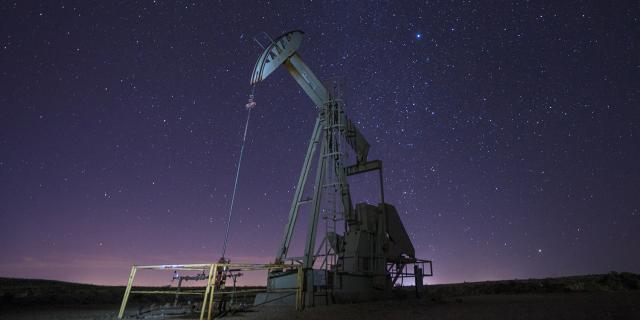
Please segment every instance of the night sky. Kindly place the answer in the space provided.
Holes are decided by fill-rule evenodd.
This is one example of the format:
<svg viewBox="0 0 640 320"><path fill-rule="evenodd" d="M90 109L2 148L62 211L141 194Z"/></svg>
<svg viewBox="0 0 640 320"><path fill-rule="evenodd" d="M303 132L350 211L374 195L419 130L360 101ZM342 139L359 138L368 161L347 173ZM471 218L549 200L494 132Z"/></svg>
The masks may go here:
<svg viewBox="0 0 640 320"><path fill-rule="evenodd" d="M277 2L249 1L194 2L150 1L3 1L0 12L0 276L42 278L102 284L125 284L131 264L214 262L219 258L241 140L251 71L262 49L251 38L263 30L274 37L297 28L306 32L299 54L320 79L344 78L347 111L372 145L370 157L384 162L386 201L396 206L420 257L434 260L434 283L555 276L618 271L640 272L640 9L637 1L423 1L289 1ZM252 113L227 255L235 262L266 262L274 260L316 114L313 104L282 67L256 88L257 107ZM373 179L353 180L354 200L376 201L371 194Z"/></svg>

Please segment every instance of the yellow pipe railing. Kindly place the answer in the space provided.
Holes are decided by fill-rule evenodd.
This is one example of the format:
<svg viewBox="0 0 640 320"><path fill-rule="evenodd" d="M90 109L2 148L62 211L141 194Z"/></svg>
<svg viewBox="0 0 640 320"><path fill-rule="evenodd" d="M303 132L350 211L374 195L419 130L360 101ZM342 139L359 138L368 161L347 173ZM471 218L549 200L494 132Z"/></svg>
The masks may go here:
<svg viewBox="0 0 640 320"><path fill-rule="evenodd" d="M270 270L275 268L286 269L297 269L297 287L295 288L296 300L296 310L302 310L304 307L303 294L303 284L304 274L302 270L302 266L296 265L272 264L251 264L219 263L210 263L206 264L190 264L162 265L132 266L130 274L118 315L118 319L123 319L126 307L131 294L158 294L203 295L202 307L200 311L200 320L205 320L205 311L207 320L212 319L215 300L215 296L231 294L231 292L216 292L216 287L219 283L218 274L219 270L225 271L249 271ZM132 290L134 281L138 270L171 270L194 271L203 269L209 269L209 273L205 290L203 291L198 290L179 292L173 292L165 290ZM236 291L235 294L255 292L263 292L266 290L258 289L250 289L246 290Z"/></svg>

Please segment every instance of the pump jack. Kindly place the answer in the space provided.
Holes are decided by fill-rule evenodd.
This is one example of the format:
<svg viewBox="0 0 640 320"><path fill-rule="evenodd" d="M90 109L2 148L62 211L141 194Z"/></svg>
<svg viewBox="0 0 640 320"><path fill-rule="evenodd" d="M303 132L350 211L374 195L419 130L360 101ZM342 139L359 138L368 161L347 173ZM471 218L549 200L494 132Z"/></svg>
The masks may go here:
<svg viewBox="0 0 640 320"><path fill-rule="evenodd" d="M415 276L416 287L422 283L422 277L432 275L431 261L416 259L414 248L395 208L384 201L382 162L378 160L368 160L369 143L345 113L343 99L329 91L302 60L298 52L304 33L296 30L284 34L266 45L254 68L250 83L254 85L264 80L282 64L316 106L318 113L289 212L288 220L275 260L277 264L294 263L302 264L304 272L303 285L303 297L305 305L315 305L317 296L325 296L325 302L366 300L383 293L387 293L406 275ZM372 171L378 171L380 203L376 206L360 202L353 207L347 177ZM284 268L271 270L268 276L267 293L257 295L255 304L276 300L280 304L292 304L291 299L280 299L278 290L296 287L296 274ZM303 204L312 203L307 230L303 257L292 257L288 255L295 226ZM313 194L308 200L303 198L314 157L317 162ZM317 249L316 242L318 223L321 215L329 222L325 236ZM355 163L347 165L346 145L355 153ZM344 233L336 230L336 225L344 226ZM331 204L331 198L340 200ZM324 247L324 255L319 251ZM425 264L429 272L424 272Z"/></svg>

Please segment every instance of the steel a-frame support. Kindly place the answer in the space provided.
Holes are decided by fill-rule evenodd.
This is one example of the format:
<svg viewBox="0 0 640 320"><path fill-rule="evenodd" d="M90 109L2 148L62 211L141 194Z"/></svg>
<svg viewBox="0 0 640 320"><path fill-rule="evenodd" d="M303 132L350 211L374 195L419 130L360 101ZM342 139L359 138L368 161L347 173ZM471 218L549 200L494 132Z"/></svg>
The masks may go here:
<svg viewBox="0 0 640 320"><path fill-rule="evenodd" d="M317 224L321 207L322 196L325 190L325 175L328 170L333 170L334 180L332 185L340 195L342 206L342 212L345 216L340 218L351 219L352 207L348 184L346 178L347 174L343 165L343 151L338 140L346 126L340 102L330 100L321 107L314 127L290 209L288 221L285 227L283 238L277 254L277 262L284 262L286 259L300 209L302 204L313 202L312 215L309 221L303 264L311 268L313 264L313 257ZM318 163L312 199L302 199L311 169L311 163L316 155L316 151L319 144L321 145L318 156Z"/></svg>
<svg viewBox="0 0 640 320"><path fill-rule="evenodd" d="M320 158L318 162L318 167L316 171L316 175L314 188L313 205L313 209L309 221L308 221L307 236L305 243L305 247L303 265L305 272L312 269L315 259L315 246L317 231L318 219L320 214L322 197L324 176L325 176L327 165L327 161L323 155L326 154L327 146L326 139L321 139L321 147Z"/></svg>
<svg viewBox="0 0 640 320"><path fill-rule="evenodd" d="M291 239L296 222L299 209L303 202L302 198L304 190L310 170L311 163L318 144L321 143L321 134L323 131L323 123L320 114L316 120L304 161L291 205L287 224L286 224L283 238L277 254L277 262L282 263L286 258L290 244Z"/></svg>
<svg viewBox="0 0 640 320"><path fill-rule="evenodd" d="M323 199L327 192L338 192L342 209L333 213L340 215L340 219L351 219L353 210L344 165L344 147L340 141L346 126L346 119L343 115L342 102L333 100L329 100L321 107L308 148L289 213L289 219L286 225L283 240L278 252L278 262L283 262L287 259L287 255L293 232L302 204L312 202L312 207L309 213L304 253L302 264L304 271L304 300L308 303L313 304L313 292L314 274L313 269L315 261L316 245L318 230L318 222L322 211ZM312 159L317 159L317 167L315 171L315 181L311 201L302 199L310 172ZM319 144L320 151L316 152Z"/></svg>
<svg viewBox="0 0 640 320"><path fill-rule="evenodd" d="M284 263L287 257L289 247L300 209L303 203L313 202L313 208L310 214L307 230L307 237L305 241L305 246L302 272L299 277L301 288L301 295L299 298L303 305L309 304L313 304L313 266L315 259L314 255L318 221L321 209L321 204L324 178L327 165L326 157L323 156L326 152L327 147L326 138L325 122L321 113L317 117L296 188L293 201L290 208L288 221L285 227L283 239L278 251L276 263ZM311 163L317 152L318 143L320 146L320 152L318 158L312 201L302 199L311 169Z"/></svg>

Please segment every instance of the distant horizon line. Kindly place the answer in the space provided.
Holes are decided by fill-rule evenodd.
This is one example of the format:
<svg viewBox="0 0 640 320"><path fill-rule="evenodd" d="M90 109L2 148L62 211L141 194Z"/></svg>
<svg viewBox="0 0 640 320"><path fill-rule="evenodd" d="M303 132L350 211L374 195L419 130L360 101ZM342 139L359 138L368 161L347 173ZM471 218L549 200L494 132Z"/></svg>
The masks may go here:
<svg viewBox="0 0 640 320"><path fill-rule="evenodd" d="M493 280L484 280L468 281L454 282L438 283L426 284L427 286L442 285L447 285L471 283L501 282L506 281L522 281L531 280L552 279L571 278L578 277L599 276L611 274L640 274L640 273L625 271L617 271L613 270L606 273L595 273L571 275L563 276L543 277L521 278L517 278ZM93 286L108 287L126 287L127 283L119 284L100 284L80 282L75 282L55 279L37 278L27 278L19 277L1 276L0 274L0 281L5 280L14 280L37 281L47 281L69 284ZM142 285L142 287L164 287L167 285ZM260 285L241 285L246 287L255 286L262 286ZM192 287L198 287L197 285Z"/></svg>

